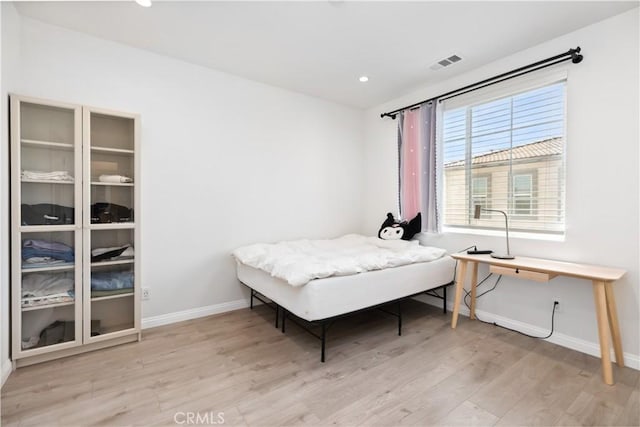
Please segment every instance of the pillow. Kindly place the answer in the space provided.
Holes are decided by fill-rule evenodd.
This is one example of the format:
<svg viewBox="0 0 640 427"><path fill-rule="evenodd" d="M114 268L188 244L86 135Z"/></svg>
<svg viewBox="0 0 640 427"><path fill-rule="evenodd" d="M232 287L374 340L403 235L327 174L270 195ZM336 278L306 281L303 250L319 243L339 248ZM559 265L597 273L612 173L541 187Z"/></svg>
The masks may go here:
<svg viewBox="0 0 640 427"><path fill-rule="evenodd" d="M415 235L421 231L421 214L420 212L410 221L397 222L391 213L387 213L387 219L382 224L378 234L378 238L386 240L411 240Z"/></svg>

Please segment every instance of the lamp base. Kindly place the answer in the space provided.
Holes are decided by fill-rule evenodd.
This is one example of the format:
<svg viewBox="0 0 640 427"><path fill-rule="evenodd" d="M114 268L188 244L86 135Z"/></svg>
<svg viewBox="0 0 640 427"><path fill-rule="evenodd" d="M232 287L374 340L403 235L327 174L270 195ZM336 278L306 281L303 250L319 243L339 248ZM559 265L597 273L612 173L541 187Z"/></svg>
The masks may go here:
<svg viewBox="0 0 640 427"><path fill-rule="evenodd" d="M515 256L510 254L499 254L491 253L491 257L498 259L515 259Z"/></svg>

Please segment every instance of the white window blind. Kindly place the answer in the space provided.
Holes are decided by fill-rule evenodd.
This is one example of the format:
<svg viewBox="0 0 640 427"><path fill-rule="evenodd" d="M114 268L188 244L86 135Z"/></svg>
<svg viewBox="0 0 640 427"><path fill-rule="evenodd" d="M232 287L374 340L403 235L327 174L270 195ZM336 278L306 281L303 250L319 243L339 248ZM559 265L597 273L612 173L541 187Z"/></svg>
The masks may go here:
<svg viewBox="0 0 640 427"><path fill-rule="evenodd" d="M565 177L564 173L565 137L565 82L563 81L497 98L480 100L461 106L458 99L454 108L448 108L445 102L442 114L441 147L443 158L443 222L445 227L492 229L504 229L504 217L498 213L483 213L479 221L473 218L474 205L479 203L483 208L503 210L509 215L510 229L516 231L564 234L565 206Z"/></svg>

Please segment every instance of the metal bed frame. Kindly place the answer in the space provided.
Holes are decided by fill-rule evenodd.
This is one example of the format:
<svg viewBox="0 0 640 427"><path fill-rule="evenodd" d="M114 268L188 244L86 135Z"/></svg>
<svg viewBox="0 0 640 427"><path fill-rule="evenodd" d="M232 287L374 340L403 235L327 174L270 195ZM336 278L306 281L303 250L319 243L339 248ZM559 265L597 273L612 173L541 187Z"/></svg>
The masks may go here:
<svg viewBox="0 0 640 427"><path fill-rule="evenodd" d="M454 281L450 282L432 289L361 309L327 318L313 321L308 321L299 317L282 307L272 300L266 300L261 297L269 298L265 295L261 294L248 286L251 292L250 309L253 310L254 302L254 298L275 311L275 328L280 327L282 333L285 333L286 320L288 319L314 337L321 341L321 362L325 363L326 345L326 337L328 329L337 320L359 313L375 309L378 309L398 319L398 335L402 336L402 302L408 299L424 294L443 300L443 313L447 314L446 301L447 287L453 285ZM396 312L389 311L383 308L392 305L396 306ZM311 329L315 326L320 326L320 334L318 334ZM442 288L442 295L434 292Z"/></svg>

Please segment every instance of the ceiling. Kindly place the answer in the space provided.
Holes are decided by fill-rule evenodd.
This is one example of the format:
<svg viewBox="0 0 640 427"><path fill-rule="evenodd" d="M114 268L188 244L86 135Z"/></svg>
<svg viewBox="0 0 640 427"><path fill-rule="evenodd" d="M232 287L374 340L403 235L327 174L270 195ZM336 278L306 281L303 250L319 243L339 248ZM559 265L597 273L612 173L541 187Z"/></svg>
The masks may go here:
<svg viewBox="0 0 640 427"><path fill-rule="evenodd" d="M155 1L151 8L142 8L132 1L100 2L20 2L15 5L22 15L53 24L280 87L360 108L371 107L407 93L419 86L443 80L638 6L638 2L551 1L475 2L410 2L388 1L356 2L334 1L288 2ZM429 68L434 63L455 53L464 59L449 67L435 71ZM371 79L365 84L357 80L363 74Z"/></svg>

